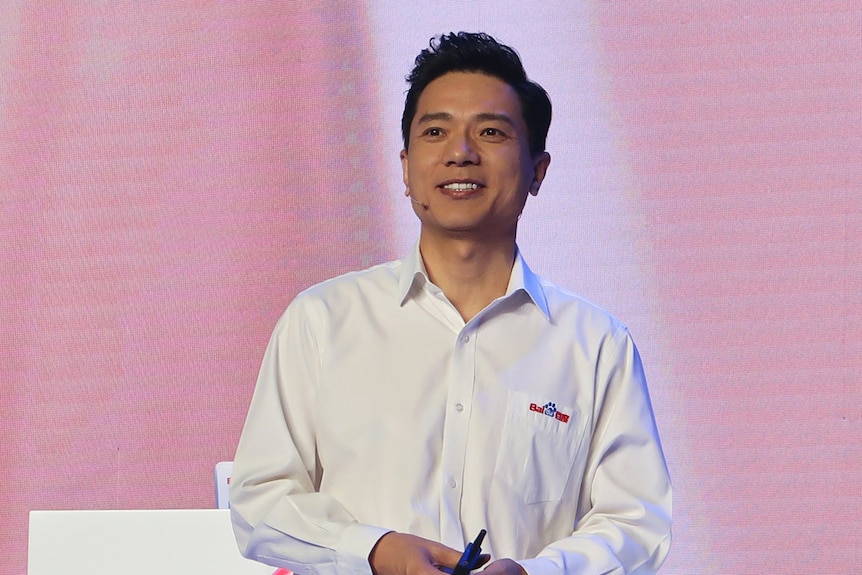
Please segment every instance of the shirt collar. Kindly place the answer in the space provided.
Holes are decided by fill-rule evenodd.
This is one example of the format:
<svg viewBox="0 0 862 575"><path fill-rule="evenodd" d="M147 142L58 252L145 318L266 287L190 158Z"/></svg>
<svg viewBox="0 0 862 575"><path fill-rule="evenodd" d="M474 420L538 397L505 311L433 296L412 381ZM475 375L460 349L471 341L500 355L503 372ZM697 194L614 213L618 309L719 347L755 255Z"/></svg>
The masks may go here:
<svg viewBox="0 0 862 575"><path fill-rule="evenodd" d="M529 267L521 254L520 249L516 246L515 260L506 293L504 298L508 298L521 291L527 294L531 300L542 312L549 321L550 313L547 301L541 285L541 280ZM413 289L421 289L427 283L431 283L421 257L418 241L402 261L399 283L399 305L403 305L410 296Z"/></svg>
<svg viewBox="0 0 862 575"><path fill-rule="evenodd" d="M550 320L550 312L545 293L541 285L541 278L534 273L529 267L521 254L520 249L516 247L516 254L512 272L507 290L506 297L519 291L525 292L533 302L542 312L547 319Z"/></svg>
<svg viewBox="0 0 862 575"><path fill-rule="evenodd" d="M430 281L419 250L418 240L412 249L401 262L401 272L399 280L399 305L403 306L406 300L415 286L419 289Z"/></svg>

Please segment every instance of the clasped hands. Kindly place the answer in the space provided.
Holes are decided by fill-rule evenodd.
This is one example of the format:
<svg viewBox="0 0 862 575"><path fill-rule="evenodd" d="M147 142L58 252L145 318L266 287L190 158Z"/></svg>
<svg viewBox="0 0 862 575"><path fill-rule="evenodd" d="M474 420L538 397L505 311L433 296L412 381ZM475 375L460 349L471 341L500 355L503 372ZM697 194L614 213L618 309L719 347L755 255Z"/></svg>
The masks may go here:
<svg viewBox="0 0 862 575"><path fill-rule="evenodd" d="M394 532L390 532L383 536L377 543L369 555L369 562L374 575L440 575L443 569L453 570L463 553L440 543L412 535ZM527 575L521 566L511 559L500 559L491 563L482 571L482 575ZM488 563L490 555L481 555L480 565Z"/></svg>

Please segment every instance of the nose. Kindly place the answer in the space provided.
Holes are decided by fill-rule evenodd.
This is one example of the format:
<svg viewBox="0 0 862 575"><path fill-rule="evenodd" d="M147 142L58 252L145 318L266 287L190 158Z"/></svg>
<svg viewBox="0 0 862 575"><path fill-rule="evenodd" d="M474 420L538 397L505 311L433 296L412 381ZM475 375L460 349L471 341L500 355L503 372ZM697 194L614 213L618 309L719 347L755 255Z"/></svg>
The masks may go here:
<svg viewBox="0 0 862 575"><path fill-rule="evenodd" d="M479 164L479 155L474 143L469 135L465 133L454 133L449 140L449 144L446 151L446 164L457 166Z"/></svg>

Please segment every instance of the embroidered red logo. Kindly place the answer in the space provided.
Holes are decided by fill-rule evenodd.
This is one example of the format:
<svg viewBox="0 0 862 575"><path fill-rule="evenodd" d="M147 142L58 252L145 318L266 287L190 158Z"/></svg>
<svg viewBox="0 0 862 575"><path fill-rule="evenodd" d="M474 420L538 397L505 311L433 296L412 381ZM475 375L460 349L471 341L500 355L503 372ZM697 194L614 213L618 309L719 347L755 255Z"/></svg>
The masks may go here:
<svg viewBox="0 0 862 575"><path fill-rule="evenodd" d="M530 410L553 418L563 423L568 423L569 421L570 415L569 415L557 410L556 406L554 402L549 402L541 406L535 403L530 403Z"/></svg>

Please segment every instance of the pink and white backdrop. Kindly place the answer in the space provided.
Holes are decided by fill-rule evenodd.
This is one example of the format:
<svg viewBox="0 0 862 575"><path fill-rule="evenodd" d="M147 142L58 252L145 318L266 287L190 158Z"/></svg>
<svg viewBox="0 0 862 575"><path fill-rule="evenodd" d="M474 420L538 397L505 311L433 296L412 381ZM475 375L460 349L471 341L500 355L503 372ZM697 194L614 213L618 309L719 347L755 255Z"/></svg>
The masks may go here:
<svg viewBox="0 0 862 575"><path fill-rule="evenodd" d="M29 509L198 508L214 506L212 465L232 457L265 343L278 316L297 291L328 276L401 255L418 232L400 185L398 121L411 60L434 33L481 29L518 48L531 74L552 94L556 114L547 146L554 159L545 184L522 218L521 246L536 271L587 296L626 320L641 346L675 487L675 543L663 573L853 573L862 570L862 5L855 1L456 1L409 3L394 0L257 2L3 0L0 15L0 464L5 468L0 509L0 573L25 573Z"/></svg>

